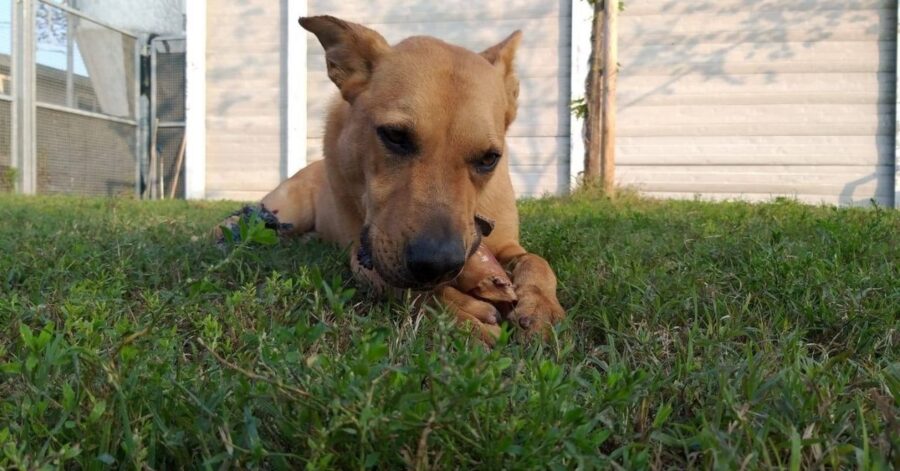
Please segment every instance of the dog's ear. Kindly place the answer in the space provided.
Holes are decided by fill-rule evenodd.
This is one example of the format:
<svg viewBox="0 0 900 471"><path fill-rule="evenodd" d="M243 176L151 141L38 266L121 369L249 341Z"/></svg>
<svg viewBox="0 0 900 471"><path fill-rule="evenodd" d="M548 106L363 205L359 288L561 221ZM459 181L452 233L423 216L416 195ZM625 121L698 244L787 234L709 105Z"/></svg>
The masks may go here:
<svg viewBox="0 0 900 471"><path fill-rule="evenodd" d="M299 22L302 27L315 35L325 50L328 76L340 90L344 99L350 102L364 90L379 59L390 50L390 46L380 34L361 25L341 20L331 16L316 16L312 17L300 17Z"/></svg>
<svg viewBox="0 0 900 471"><path fill-rule="evenodd" d="M485 50L480 54L493 65L503 76L507 92L506 126L508 127L515 118L517 110L517 100L519 93L519 82L516 76L513 65L515 54L521 41L522 35L521 31L517 30L501 42Z"/></svg>

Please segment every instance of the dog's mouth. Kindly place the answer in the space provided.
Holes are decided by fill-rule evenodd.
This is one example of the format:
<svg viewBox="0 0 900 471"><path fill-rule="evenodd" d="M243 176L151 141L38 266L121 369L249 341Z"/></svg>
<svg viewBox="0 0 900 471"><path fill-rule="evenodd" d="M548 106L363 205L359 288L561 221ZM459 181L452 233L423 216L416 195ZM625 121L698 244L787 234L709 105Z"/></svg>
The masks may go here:
<svg viewBox="0 0 900 471"><path fill-rule="evenodd" d="M375 259L370 225L365 225L361 231L359 238L359 247L356 254L357 261L360 267L367 270L375 270L386 281L394 287L426 290L435 288L440 283L427 284L412 282L409 277L401 276L389 269L384 269ZM483 216L476 214L474 218L475 233L471 245L467 251L467 257L471 257L478 249L483 237L487 237L494 229L494 221ZM460 275L457 273L449 281Z"/></svg>
<svg viewBox="0 0 900 471"><path fill-rule="evenodd" d="M368 225L363 227L360 236L360 243L357 255L357 260L360 266L368 270L372 270L375 268L372 253L370 233L370 229Z"/></svg>

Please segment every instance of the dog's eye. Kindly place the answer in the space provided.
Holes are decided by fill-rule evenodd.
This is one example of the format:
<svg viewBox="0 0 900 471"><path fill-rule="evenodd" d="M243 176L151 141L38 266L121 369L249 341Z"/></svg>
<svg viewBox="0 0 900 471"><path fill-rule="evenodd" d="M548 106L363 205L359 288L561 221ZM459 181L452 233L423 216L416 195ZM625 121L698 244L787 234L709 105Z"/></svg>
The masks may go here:
<svg viewBox="0 0 900 471"><path fill-rule="evenodd" d="M389 151L401 155L410 155L416 153L416 144L410 131L406 129L402 128L386 126L379 126L376 130L378 137Z"/></svg>
<svg viewBox="0 0 900 471"><path fill-rule="evenodd" d="M496 151L489 151L482 156L474 162L475 169L480 173L488 173L494 170L501 158L501 154Z"/></svg>

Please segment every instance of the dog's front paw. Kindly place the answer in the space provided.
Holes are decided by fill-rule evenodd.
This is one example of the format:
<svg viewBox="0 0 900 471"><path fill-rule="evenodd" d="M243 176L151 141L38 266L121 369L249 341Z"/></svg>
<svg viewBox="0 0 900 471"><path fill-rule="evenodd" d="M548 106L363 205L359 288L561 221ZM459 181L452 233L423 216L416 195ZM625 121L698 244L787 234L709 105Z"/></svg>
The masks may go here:
<svg viewBox="0 0 900 471"><path fill-rule="evenodd" d="M460 291L455 287L449 285L438 288L435 293L445 304L454 315L459 326L468 331L488 346L494 346L501 333L500 322L502 317L497 308L490 304Z"/></svg>
<svg viewBox="0 0 900 471"><path fill-rule="evenodd" d="M515 309L509 314L509 320L516 324L530 334L541 334L545 336L549 333L552 326L562 320L565 316L565 311L558 301L555 293L545 293L537 286L523 286L516 289L518 300Z"/></svg>

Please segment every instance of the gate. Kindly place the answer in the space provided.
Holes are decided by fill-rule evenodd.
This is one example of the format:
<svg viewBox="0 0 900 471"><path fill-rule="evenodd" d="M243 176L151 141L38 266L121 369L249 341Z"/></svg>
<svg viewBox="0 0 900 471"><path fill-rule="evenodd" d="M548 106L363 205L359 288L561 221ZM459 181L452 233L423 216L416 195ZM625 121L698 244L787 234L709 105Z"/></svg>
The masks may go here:
<svg viewBox="0 0 900 471"><path fill-rule="evenodd" d="M184 167L186 146L185 135L186 41L184 37L176 38L157 37L150 40L150 119L151 127L150 162L148 171L150 186L148 198L184 198Z"/></svg>
<svg viewBox="0 0 900 471"><path fill-rule="evenodd" d="M115 27L72 7L73 0L0 0L0 191L16 190L26 194L73 194L95 196L124 196L144 198L169 198L183 195L185 59L185 38L150 38Z"/></svg>
<svg viewBox="0 0 900 471"><path fill-rule="evenodd" d="M60 193L99 196L134 196L137 187L138 163L138 101L140 69L138 60L139 44L137 36L89 17L64 3L47 0L15 1L18 10L14 27L15 83L15 148L21 167L22 189L27 193L52 194Z"/></svg>

